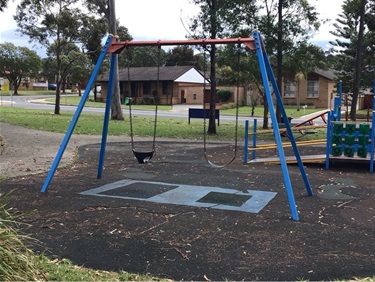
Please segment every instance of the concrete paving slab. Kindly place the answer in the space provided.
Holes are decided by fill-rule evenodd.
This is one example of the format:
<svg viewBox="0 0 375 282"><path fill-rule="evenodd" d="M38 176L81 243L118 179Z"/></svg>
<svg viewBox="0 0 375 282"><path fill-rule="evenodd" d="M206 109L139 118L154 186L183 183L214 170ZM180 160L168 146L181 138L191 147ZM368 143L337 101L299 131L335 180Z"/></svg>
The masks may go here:
<svg viewBox="0 0 375 282"><path fill-rule="evenodd" d="M185 205L197 207L210 208L255 213L259 212L276 196L276 192L253 190L247 190L243 192L234 189L218 187L187 185L161 182L143 181L137 180L125 179L79 193L82 195L106 197L124 199L144 201L165 204ZM234 195L243 199L242 203L237 202L233 203ZM209 196L215 194L221 198L214 201L215 197Z"/></svg>

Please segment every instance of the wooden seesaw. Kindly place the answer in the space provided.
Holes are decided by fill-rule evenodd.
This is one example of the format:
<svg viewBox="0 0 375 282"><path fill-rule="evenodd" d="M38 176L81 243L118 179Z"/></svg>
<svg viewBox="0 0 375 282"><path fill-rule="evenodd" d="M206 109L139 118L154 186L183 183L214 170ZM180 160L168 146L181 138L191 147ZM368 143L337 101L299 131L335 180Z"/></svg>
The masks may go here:
<svg viewBox="0 0 375 282"><path fill-rule="evenodd" d="M268 134L276 132L274 129L256 130L256 121L254 127L254 132L248 133L246 135L253 135L253 143L250 147L245 141L244 152L244 163L263 163L276 164L280 163L279 157L263 158L256 158L256 151L261 150L277 149L277 143L257 144L256 139L257 134ZM297 147L307 146L326 145L327 139L317 139L315 140L310 140L296 141ZM309 125L303 126L299 124L298 126L291 126L292 131L304 132L304 131L317 129L320 128L325 128L328 126L326 124L316 125ZM314 155L300 156L303 162L325 162L325 154L320 155ZM295 156L290 156L285 158L287 163L296 163L297 161ZM288 148L292 147L291 142L283 142L282 145L283 148ZM281 135L286 130L283 128L278 129ZM248 160L248 153L252 152L251 158L252 159Z"/></svg>

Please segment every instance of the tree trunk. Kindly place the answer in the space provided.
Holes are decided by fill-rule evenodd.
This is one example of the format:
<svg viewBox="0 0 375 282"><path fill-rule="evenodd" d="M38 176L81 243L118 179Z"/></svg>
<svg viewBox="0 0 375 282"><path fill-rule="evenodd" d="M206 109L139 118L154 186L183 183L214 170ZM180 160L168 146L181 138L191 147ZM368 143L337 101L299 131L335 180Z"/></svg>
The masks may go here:
<svg viewBox="0 0 375 282"><path fill-rule="evenodd" d="M360 20L358 37L356 49L356 58L354 74L353 87L353 93L351 109L350 114L350 119L354 121L356 120L356 110L359 92L360 81L361 75L361 68L362 52L362 48L364 29L364 28L365 7L367 0L362 0L361 2L360 13Z"/></svg>
<svg viewBox="0 0 375 282"><path fill-rule="evenodd" d="M216 47L213 43L211 46L210 57L210 80L211 84L210 93L210 99L209 118L209 122L207 134L216 134L215 113L215 106L216 84L216 66L215 68L216 60ZM211 39L215 39L216 37L217 30L216 21L216 0L212 0L210 24L211 24Z"/></svg>
<svg viewBox="0 0 375 282"><path fill-rule="evenodd" d="M117 55L116 58L116 65L114 77L114 87L112 95L111 108L111 119L118 120L124 120L123 113L121 107L120 93L119 80L118 58L118 56ZM117 35L117 24L116 19L115 4L115 0L109 0L108 4L109 12L109 30L111 34Z"/></svg>
<svg viewBox="0 0 375 282"><path fill-rule="evenodd" d="M60 114L60 95L61 97L60 92L60 84L59 82L55 85L57 85L56 92L55 103L55 107L54 114Z"/></svg>
<svg viewBox="0 0 375 282"><path fill-rule="evenodd" d="M60 96L61 80L60 70L61 66L60 56L60 52L59 43L57 49L56 55L57 54L56 59L57 57L57 65L58 73L56 81L56 90L55 103L55 107L54 114L60 114L60 100L61 94Z"/></svg>
<svg viewBox="0 0 375 282"><path fill-rule="evenodd" d="M282 52L283 48L282 49L283 41L282 35L283 31L283 23L282 14L283 0L279 0L278 7L278 22L277 43L277 86L279 90L282 100L282 66L283 56ZM281 120L281 114L280 107L276 101L276 117L278 122L282 121Z"/></svg>
<svg viewBox="0 0 375 282"><path fill-rule="evenodd" d="M18 95L18 90L19 84L15 78L13 85L14 89L14 94L12 95Z"/></svg>

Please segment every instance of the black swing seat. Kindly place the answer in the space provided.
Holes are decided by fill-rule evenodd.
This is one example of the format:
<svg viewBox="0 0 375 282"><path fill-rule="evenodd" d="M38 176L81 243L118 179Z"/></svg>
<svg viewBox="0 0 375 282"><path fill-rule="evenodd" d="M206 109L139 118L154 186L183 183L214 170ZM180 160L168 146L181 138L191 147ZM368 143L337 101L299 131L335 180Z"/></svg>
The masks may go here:
<svg viewBox="0 0 375 282"><path fill-rule="evenodd" d="M154 151L146 152L138 152L134 150L133 149L133 153L136 158L140 164L144 164L148 162L153 157L154 153Z"/></svg>

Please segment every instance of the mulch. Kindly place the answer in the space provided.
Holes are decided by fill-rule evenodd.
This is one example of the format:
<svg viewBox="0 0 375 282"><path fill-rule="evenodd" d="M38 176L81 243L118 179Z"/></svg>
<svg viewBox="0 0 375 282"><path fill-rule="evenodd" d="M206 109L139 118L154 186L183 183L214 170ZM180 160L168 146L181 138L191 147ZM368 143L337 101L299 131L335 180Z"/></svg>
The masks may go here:
<svg viewBox="0 0 375 282"><path fill-rule="evenodd" d="M321 280L350 279L375 275L375 177L366 164L334 163L328 171L323 164L307 164L306 171L315 196L308 196L297 165L288 165L299 214L300 221L291 220L289 207L280 165L242 164L242 149L239 149L238 157L232 164L220 169L208 165L203 156L202 144L180 141L163 141L157 143L157 154L148 164L138 164L132 155L130 145L126 143L108 143L103 179L96 179L99 144L80 146L78 160L72 165L58 169L46 193L39 192L47 173L7 179L1 183L2 190L13 190L10 206L14 212L25 213L22 220L30 225L24 230L42 243L32 247L38 252L44 252L51 257L68 258L76 264L97 269L146 273L175 280ZM276 196L258 214L188 206L160 204L142 201L80 195L84 191L123 179L130 179L183 184L222 187L241 190L251 189L277 192ZM212 161L220 159L229 160L232 155L231 149L223 145L210 145L208 154Z"/></svg>

